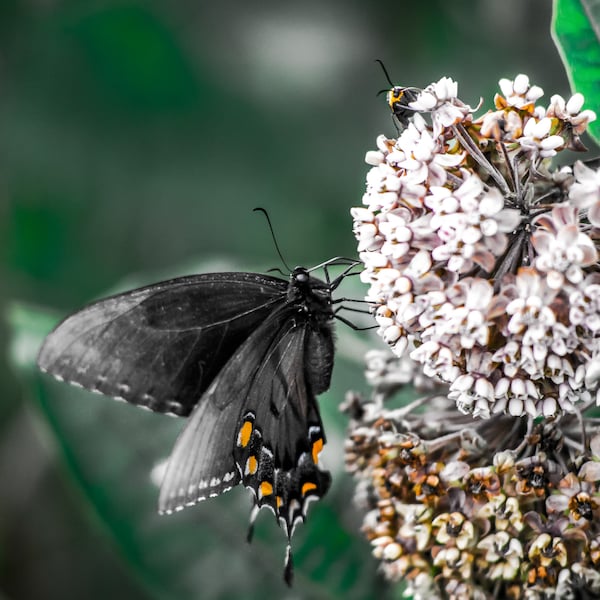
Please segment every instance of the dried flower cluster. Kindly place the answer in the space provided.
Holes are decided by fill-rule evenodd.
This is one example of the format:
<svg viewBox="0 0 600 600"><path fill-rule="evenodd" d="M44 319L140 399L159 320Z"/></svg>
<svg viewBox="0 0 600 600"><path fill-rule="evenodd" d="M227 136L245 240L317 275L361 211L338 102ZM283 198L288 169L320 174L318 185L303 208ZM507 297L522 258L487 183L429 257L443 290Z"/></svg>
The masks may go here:
<svg viewBox="0 0 600 600"><path fill-rule="evenodd" d="M456 83L446 77L428 87L406 106L415 113L397 139L378 138L376 151L367 152L366 160L371 165L362 207L352 209L359 253L365 267L362 277L370 286L368 299L375 307L381 335L398 356L406 353L423 365L425 374L450 384L450 395L461 411L485 417L495 414L550 416L573 411L575 405L595 398L600 380L600 276L597 265L600 236L600 173L579 162L572 168L551 169L549 159L563 149L584 150L579 137L596 114L582 109L583 97L577 93L568 101L555 94L546 108L536 104L544 92L521 74L514 81L500 80L502 94L495 97L495 110L474 119L474 109L458 100Z"/></svg>
<svg viewBox="0 0 600 600"><path fill-rule="evenodd" d="M404 581L413 600L523 599L539 600L600 597L600 433L600 419L586 419L585 424L575 415L566 413L546 420L523 419L501 414L478 420L458 412L449 396L434 393L397 410L386 409L384 401L400 387L398 373L407 372L405 367L375 351L368 356L370 379L378 382L368 402L350 393L344 409L353 417L346 449L346 468L360 480L356 500L366 512L363 529L386 576L393 581Z"/></svg>
<svg viewBox="0 0 600 600"><path fill-rule="evenodd" d="M544 92L523 75L501 82L494 109L476 119L475 110L458 99L456 83L446 77L402 101L401 88L394 88L392 107L405 127L396 139L378 138L378 150L366 153L370 169L362 207L351 209L365 281L370 286L367 299L374 307L380 333L395 354L373 351L367 358L367 379L374 389L368 400L351 393L344 408L352 418L346 452L347 467L359 480L357 500L366 512L364 530L387 577L406 584L406 594L416 600L519 599L534 600L600 598L600 420L583 414L594 410L600 398L600 169L578 161L573 167L552 168L551 159L562 150L585 150L579 138L596 114L583 108L583 97L577 93L568 101L553 95L548 106L537 105ZM386 402L409 384L428 394L401 408L391 409Z"/></svg>

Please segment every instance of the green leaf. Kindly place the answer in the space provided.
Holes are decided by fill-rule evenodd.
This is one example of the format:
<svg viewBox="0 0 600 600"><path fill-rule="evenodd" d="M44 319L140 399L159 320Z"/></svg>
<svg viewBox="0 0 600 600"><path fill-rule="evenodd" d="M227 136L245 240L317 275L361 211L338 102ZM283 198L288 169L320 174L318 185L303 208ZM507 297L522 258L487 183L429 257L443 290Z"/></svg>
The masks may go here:
<svg viewBox="0 0 600 600"><path fill-rule="evenodd" d="M168 454L184 421L140 410L56 381L37 373L35 358L41 341L57 320L47 311L15 304L9 311L8 319L13 332L10 355L28 387L30 395L58 448L68 475L81 491L82 509L87 512L117 548L132 573L151 597L164 599L221 598L309 597L317 599L387 597L391 593L375 575L376 566L367 544L359 534L360 518L349 502L354 484L343 473L342 440L343 422L336 409L346 389L355 386L358 371L355 366L342 360L336 367L336 386L321 398L328 435L325 460L334 477L334 484L327 498L311 507L306 524L298 529L294 541L296 576L294 589L290 591L282 582L285 538L269 514L259 518L254 543L250 546L245 542L250 504L248 492L240 487L222 496L168 517L160 517L156 511L158 488L152 477Z"/></svg>
<svg viewBox="0 0 600 600"><path fill-rule="evenodd" d="M600 5L593 0L554 0L554 6L552 24L552 34L566 69L573 90L582 93L585 97L586 102L585 107L595 110L600 116ZM596 142L600 144L600 121L597 120L589 125L589 132Z"/></svg>
<svg viewBox="0 0 600 600"><path fill-rule="evenodd" d="M65 33L72 36L75 47L97 85L97 92L140 111L182 108L199 101L194 71L177 38L176 31L171 31L164 21L148 7L132 3L107 6L93 10L74 9L71 14L65 10L64 25Z"/></svg>

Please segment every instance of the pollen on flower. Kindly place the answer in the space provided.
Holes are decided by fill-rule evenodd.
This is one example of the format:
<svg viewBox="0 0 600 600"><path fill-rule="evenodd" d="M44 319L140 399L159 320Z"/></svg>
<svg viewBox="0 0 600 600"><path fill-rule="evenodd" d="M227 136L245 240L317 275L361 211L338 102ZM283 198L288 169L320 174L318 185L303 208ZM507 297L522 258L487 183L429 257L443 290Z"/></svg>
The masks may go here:
<svg viewBox="0 0 600 600"><path fill-rule="evenodd" d="M569 100L553 94L548 106L539 103L544 91L521 73L514 80L502 79L493 109L476 118L474 109L459 99L457 82L445 77L424 88L410 104L412 112L398 138L378 137L376 149L367 153L368 172L362 206L352 209L359 255L365 266L360 279L369 285L367 300L372 304L381 336L397 355L406 356L420 364L424 374L450 386L449 393L461 412L486 418L502 413L513 416L552 417L577 410L600 395L600 340L598 247L600 243L600 170L578 161L573 167L553 168L549 160L564 149L585 150L580 138L596 114L584 108L584 96L575 93Z"/></svg>

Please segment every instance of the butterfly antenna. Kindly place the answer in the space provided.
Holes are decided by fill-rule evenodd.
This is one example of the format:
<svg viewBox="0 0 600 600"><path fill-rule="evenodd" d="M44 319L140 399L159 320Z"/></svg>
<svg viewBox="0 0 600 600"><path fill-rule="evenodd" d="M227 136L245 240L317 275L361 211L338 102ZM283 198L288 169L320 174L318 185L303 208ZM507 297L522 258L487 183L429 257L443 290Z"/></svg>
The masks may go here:
<svg viewBox="0 0 600 600"><path fill-rule="evenodd" d="M277 267L275 268L271 268L265 271L268 273L276 272L285 277L289 275L289 271L288 273L284 272L281 268Z"/></svg>
<svg viewBox="0 0 600 600"><path fill-rule="evenodd" d="M376 59L375 62L379 63L382 69L387 80L391 87L394 87L395 85L392 81L386 68L384 64L380 59Z"/></svg>
<svg viewBox="0 0 600 600"><path fill-rule="evenodd" d="M267 221L271 234L277 253L283 264L288 270L288 273L291 273L293 270L288 265L284 259L277 241L271 221L269 216L267 212L264 208L260 207L253 208L253 212L261 212L265 217Z"/></svg>

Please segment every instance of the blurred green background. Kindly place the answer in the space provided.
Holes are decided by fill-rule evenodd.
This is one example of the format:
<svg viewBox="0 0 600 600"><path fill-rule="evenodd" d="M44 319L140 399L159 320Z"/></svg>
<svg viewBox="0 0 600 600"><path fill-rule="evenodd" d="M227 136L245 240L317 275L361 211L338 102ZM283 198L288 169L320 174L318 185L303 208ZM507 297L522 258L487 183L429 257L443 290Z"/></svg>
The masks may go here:
<svg viewBox="0 0 600 600"><path fill-rule="evenodd" d="M260 518L255 545L244 543L250 501L242 489L168 519L154 516L157 492L148 475L159 459L167 455L181 423L38 378L30 364L40 338L59 317L106 293L186 272L217 269L265 269L279 265L266 224L250 210L257 205L268 209L288 263L312 265L335 255L355 255L349 208L360 203L367 168L362 158L379 133L395 134L384 100L375 93L388 85L374 58L382 59L398 84L423 86L445 74L458 80L461 98L474 106L482 96L489 107L498 79L525 72L550 95L569 93L565 72L549 36L550 0L387 2L260 2L1 0L0 7L0 300L3 316L0 333L0 591L9 599L286 598L395 598L400 594L379 580L367 543L359 536L360 516L349 501L354 485L343 472L344 417L336 411L346 389L361 387L360 367L353 361L369 340L341 331L333 387L321 400L328 433L327 462L336 475L332 492L310 511L308 522L296 532L297 584L291 591L281 584L284 542L271 517Z"/></svg>

